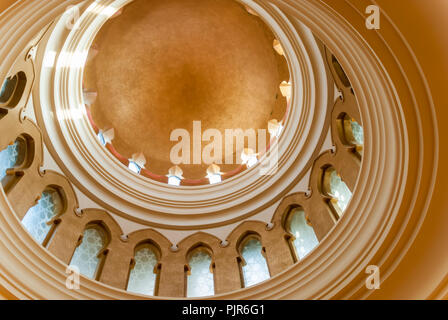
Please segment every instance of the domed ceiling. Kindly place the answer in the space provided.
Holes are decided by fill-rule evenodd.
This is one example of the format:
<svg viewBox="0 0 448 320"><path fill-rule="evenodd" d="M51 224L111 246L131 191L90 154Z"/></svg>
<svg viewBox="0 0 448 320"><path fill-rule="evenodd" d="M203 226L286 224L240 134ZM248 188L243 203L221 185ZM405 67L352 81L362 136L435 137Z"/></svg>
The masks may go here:
<svg viewBox="0 0 448 320"><path fill-rule="evenodd" d="M208 129L218 129L224 134L224 129L267 129L267 122L272 119L282 120L286 110L286 100L281 94L279 86L282 81L289 81L287 60L273 49L274 35L259 17L252 15L239 2L228 0L136 0L124 8L121 15L108 21L99 32L94 42L98 55L89 62L85 69L83 87L98 92L98 98L91 108L92 117L97 126L102 129L115 128L113 145L120 154L129 158L135 153L142 152L146 156L148 169L158 174L166 174L173 165L170 159L170 151L177 141L170 141L171 132L176 129L184 129L193 134L193 121L202 121L202 132ZM192 179L205 177L208 164L200 164L181 165L185 177ZM223 165L220 169L225 172L235 169L238 165ZM242 150L234 150L237 156ZM209 143L203 142L202 147Z"/></svg>

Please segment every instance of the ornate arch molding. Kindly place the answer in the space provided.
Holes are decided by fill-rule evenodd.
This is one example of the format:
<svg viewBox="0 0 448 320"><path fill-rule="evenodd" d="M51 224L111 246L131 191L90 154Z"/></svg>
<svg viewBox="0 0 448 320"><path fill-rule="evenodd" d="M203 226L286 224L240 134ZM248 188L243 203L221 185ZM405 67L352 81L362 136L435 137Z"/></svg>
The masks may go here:
<svg viewBox="0 0 448 320"><path fill-rule="evenodd" d="M364 287L364 268L372 263L380 267L383 281L393 272L417 236L425 218L433 190L438 151L437 125L431 96L418 63L407 45L406 41L388 18L384 16L382 30L378 32L367 31L363 14L367 1L360 4L353 1L337 2L331 1L275 0L275 2L290 19L300 19L322 40L336 56L351 80L360 108L360 114L366 135L365 151L360 176L350 205L340 221L315 250L300 263L292 266L260 285L219 295L214 298L240 299L261 298L281 299L340 298L367 298L372 292ZM80 291L67 290L65 286L65 264L50 253L40 247L21 226L4 194L0 190L0 253L3 259L0 268L0 288L16 298L77 299L122 299L139 297L97 282L84 280ZM7 27L11 30L22 30L15 35L23 46L32 38L31 33L57 17L69 2L61 0L46 2L35 0L16 5L9 13ZM0 50L0 76L7 74L4 67L11 55L19 53L19 49L9 43ZM23 17L22 10L31 19L24 23L17 18ZM0 31L0 41L5 38ZM21 26L28 26L29 32Z"/></svg>

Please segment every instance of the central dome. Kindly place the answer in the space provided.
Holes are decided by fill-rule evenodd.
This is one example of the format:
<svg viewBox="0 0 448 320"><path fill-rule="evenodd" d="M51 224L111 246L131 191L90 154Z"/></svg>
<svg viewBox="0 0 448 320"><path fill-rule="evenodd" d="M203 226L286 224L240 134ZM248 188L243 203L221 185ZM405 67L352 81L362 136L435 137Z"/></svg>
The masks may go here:
<svg viewBox="0 0 448 320"><path fill-rule="evenodd" d="M273 44L275 36L259 17L252 15L239 2L226 0L137 0L125 7L121 15L108 21L99 32L93 45L98 52L85 68L83 88L98 92L98 98L91 108L93 120L100 129L115 128L114 148L123 156L129 158L135 153L142 152L146 157L148 170L158 174L166 174L173 165L170 159L170 151L178 142L169 140L174 129L184 129L193 135L193 121L201 121L202 132L208 129L218 129L224 137L224 129L267 129L268 120L283 118L286 108L286 100L281 94L279 86L282 81L290 81L286 59L274 51ZM185 177L192 179L204 178L208 164L181 164ZM238 165L223 165L221 171L234 170ZM242 150L234 150L238 156ZM209 143L203 141L202 148Z"/></svg>

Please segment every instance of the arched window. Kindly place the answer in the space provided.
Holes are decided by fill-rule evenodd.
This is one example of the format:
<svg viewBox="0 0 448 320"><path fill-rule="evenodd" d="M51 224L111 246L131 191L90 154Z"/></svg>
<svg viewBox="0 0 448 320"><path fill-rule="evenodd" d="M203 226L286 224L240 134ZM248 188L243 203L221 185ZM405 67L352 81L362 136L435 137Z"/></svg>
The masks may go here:
<svg viewBox="0 0 448 320"><path fill-rule="evenodd" d="M0 104L4 104L8 102L11 98L14 93L15 90L18 82L18 76L16 75L12 77L9 77L3 82L0 93Z"/></svg>
<svg viewBox="0 0 448 320"><path fill-rule="evenodd" d="M159 259L159 251L151 244L148 243L138 246L135 252L134 258L131 264L131 269L128 283L127 290L131 292L153 296L157 294L158 272L157 268Z"/></svg>
<svg viewBox="0 0 448 320"><path fill-rule="evenodd" d="M69 266L74 266L78 268L81 274L93 279L98 280L100 275L101 269L105 259L107 252L105 249L108 244L108 238L105 228L95 224L87 227L80 239L80 244L77 246Z"/></svg>
<svg viewBox="0 0 448 320"><path fill-rule="evenodd" d="M214 285L213 264L212 257L207 248L202 247L198 247L191 252L188 256L189 257L188 262L187 289L187 297L198 297L209 296L214 295Z"/></svg>
<svg viewBox="0 0 448 320"><path fill-rule="evenodd" d="M290 243L292 246L293 252L295 252L295 258L299 260L305 257L313 248L317 246L319 242L315 234L314 230L309 224L307 220L306 215L303 209L301 207L292 209L287 218L286 223L286 229L292 236L290 239Z"/></svg>
<svg viewBox="0 0 448 320"><path fill-rule="evenodd" d="M339 123L338 127L340 127L339 131L342 141L345 145L352 146L356 147L356 152L361 155L364 143L364 134L362 126L347 114L343 112L338 118Z"/></svg>
<svg viewBox="0 0 448 320"><path fill-rule="evenodd" d="M43 192L41 198L36 205L29 209L22 221L23 224L26 229L37 241L45 246L47 245L50 238L54 231L56 224L55 218L62 214L64 207L63 199L58 191L50 189Z"/></svg>
<svg viewBox="0 0 448 320"><path fill-rule="evenodd" d="M244 287L248 287L256 284L268 279L270 275L266 260L264 255L264 251L261 242L258 237L252 235L248 235L241 244L240 254L242 259L240 262L241 271L242 269L243 283Z"/></svg>
<svg viewBox="0 0 448 320"><path fill-rule="evenodd" d="M7 175L7 170L9 169L18 167L22 165L25 159L27 146L25 139L21 138L17 138L15 142L0 152L0 180L2 181Z"/></svg>
<svg viewBox="0 0 448 320"><path fill-rule="evenodd" d="M338 215L340 217L345 210L352 196L352 193L340 176L337 172L333 167L329 167L324 171L323 180L323 190L325 194L331 198L331 203Z"/></svg>
<svg viewBox="0 0 448 320"><path fill-rule="evenodd" d="M0 90L0 106L4 106L8 108L14 108L19 102L24 92L26 84L26 76L24 72L19 72L15 75L7 78L3 83Z"/></svg>

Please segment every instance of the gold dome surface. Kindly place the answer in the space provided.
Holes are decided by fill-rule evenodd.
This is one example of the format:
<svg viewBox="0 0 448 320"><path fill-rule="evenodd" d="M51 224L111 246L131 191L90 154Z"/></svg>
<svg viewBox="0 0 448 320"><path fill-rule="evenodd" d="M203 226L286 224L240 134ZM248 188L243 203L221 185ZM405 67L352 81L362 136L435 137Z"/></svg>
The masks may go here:
<svg viewBox="0 0 448 320"><path fill-rule="evenodd" d="M86 66L83 85L85 89L98 91L98 96L92 107L92 116L99 128L115 128L113 145L123 156L128 157L137 152L143 152L148 162L146 167L154 173L165 175L173 165L170 159L170 149L178 143L170 140L170 133L176 129L185 129L193 135L193 121L202 121L202 132L211 128L220 130L223 135L225 129L267 129L268 121L273 118L282 119L286 109L286 100L281 94L279 86L282 81L290 81L286 59L273 49L274 35L261 19L248 13L237 1L222 0L138 0L125 7L121 15L108 21L96 37L94 44L99 53ZM181 165L186 178L194 179L203 178L208 164ZM223 172L234 169L238 165L220 165ZM202 142L203 149L209 142ZM236 154L241 154L241 150L235 150Z"/></svg>

